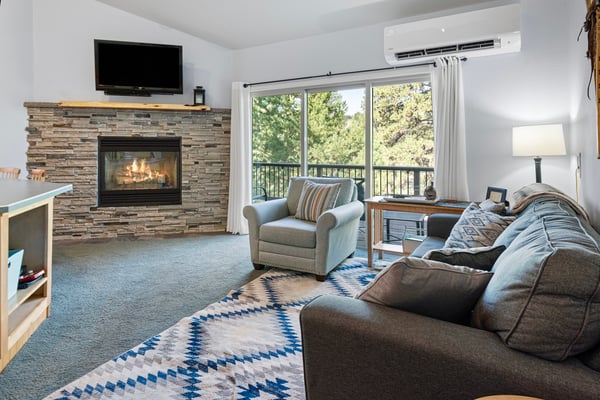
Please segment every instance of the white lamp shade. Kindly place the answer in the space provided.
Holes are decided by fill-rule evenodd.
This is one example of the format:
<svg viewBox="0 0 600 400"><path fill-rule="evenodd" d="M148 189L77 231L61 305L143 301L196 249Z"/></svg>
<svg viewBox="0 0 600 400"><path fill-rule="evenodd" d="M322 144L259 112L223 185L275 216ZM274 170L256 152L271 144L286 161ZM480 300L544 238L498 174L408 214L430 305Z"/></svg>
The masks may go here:
<svg viewBox="0 0 600 400"><path fill-rule="evenodd" d="M566 155L566 150L562 124L551 124L547 125L540 125L513 127L513 156L555 156Z"/></svg>

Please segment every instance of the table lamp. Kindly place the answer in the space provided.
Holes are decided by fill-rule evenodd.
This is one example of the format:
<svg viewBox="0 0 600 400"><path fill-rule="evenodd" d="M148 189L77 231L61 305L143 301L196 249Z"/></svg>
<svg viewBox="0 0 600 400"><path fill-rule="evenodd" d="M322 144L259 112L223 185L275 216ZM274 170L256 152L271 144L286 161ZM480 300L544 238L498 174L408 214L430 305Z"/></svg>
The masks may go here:
<svg viewBox="0 0 600 400"><path fill-rule="evenodd" d="M536 183L541 183L541 156L553 156L566 155L566 151L562 124L549 124L547 125L538 125L513 127L513 156L534 156L536 179Z"/></svg>

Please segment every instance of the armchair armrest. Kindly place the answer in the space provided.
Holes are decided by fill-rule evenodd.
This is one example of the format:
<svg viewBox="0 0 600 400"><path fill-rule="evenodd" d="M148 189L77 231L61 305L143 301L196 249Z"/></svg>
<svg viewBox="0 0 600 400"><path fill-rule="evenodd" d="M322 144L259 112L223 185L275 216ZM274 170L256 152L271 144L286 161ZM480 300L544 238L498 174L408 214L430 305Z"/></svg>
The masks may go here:
<svg viewBox="0 0 600 400"><path fill-rule="evenodd" d="M243 209L243 215L248 221L249 226L259 226L268 222L286 217L289 213L287 203L287 199L283 198L265 202L246 205Z"/></svg>
<svg viewBox="0 0 600 400"><path fill-rule="evenodd" d="M600 381L596 372L586 367L578 360L572 359L562 362L552 362L508 348L495 333L430 318L396 309L351 298L327 295L319 297L305 306L300 315L307 400L378 399L443 399L452 400L472 399L494 394L519 394L542 398L547 400L573 398L600 398Z"/></svg>
<svg viewBox="0 0 600 400"><path fill-rule="evenodd" d="M453 227L460 218L460 214L436 213L428 216L427 223L427 235L441 238L446 239L448 238Z"/></svg>
<svg viewBox="0 0 600 400"><path fill-rule="evenodd" d="M360 201L356 200L349 203L334 208L327 211L320 215L317 221L317 232L323 229L330 230L359 219L364 211L364 206Z"/></svg>

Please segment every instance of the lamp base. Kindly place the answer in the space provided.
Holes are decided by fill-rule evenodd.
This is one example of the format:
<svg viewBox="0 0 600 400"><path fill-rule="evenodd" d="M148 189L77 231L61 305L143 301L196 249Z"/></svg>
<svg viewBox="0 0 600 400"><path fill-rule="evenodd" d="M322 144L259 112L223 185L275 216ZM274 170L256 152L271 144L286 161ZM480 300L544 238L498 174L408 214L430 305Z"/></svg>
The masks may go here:
<svg viewBox="0 0 600 400"><path fill-rule="evenodd" d="M541 176L541 157L535 157L534 159L535 165L536 183L542 183Z"/></svg>

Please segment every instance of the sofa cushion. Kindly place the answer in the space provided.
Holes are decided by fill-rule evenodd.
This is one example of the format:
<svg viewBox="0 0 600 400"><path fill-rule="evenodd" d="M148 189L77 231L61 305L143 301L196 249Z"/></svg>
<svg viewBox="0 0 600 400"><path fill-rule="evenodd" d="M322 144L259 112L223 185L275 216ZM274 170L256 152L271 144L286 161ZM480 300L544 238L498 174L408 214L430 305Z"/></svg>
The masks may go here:
<svg viewBox="0 0 600 400"><path fill-rule="evenodd" d="M493 244L496 239L508 225L515 220L515 216L501 216L493 212L483 210L475 203L471 203L463 212L459 219L452 229L450 235L446 241L444 247L457 248L467 248L489 246Z"/></svg>
<svg viewBox="0 0 600 400"><path fill-rule="evenodd" d="M600 346L597 346L582 354L578 357L584 364L593 369L600 372Z"/></svg>
<svg viewBox="0 0 600 400"><path fill-rule="evenodd" d="M442 262L453 265L459 265L477 269L489 271L493 266L495 262L500 255L507 248L504 246L486 246L467 249L453 248L447 248L431 250L424 255L423 258Z"/></svg>
<svg viewBox="0 0 600 400"><path fill-rule="evenodd" d="M281 219L277 220L261 225L259 229L259 240L273 243L308 248L316 248L316 223L298 219L292 216Z"/></svg>
<svg viewBox="0 0 600 400"><path fill-rule="evenodd" d="M319 216L324 212L333 208L337 199L340 189L340 184L321 184L310 181L304 181L303 187L295 214L296 218L316 222Z"/></svg>
<svg viewBox="0 0 600 400"><path fill-rule="evenodd" d="M553 198L540 198L531 203L528 207L518 214L518 218L505 229L496 239L494 246L500 245L509 246L515 238L535 221L545 216L552 215L576 216L575 211L565 202L559 199Z"/></svg>
<svg viewBox="0 0 600 400"><path fill-rule="evenodd" d="M467 318L491 277L493 273L460 266L455 266L435 261L411 257L403 257L384 269L359 293L355 297L359 299L397 308L435 318L453 322L464 322Z"/></svg>
<svg viewBox="0 0 600 400"><path fill-rule="evenodd" d="M496 332L509 347L536 355L549 360L562 360L590 349L600 342L600 237L588 224L573 216L559 215L544 217L534 221L520 234L513 241L496 262L492 270L494 275L475 309L472 322L474 326Z"/></svg>

